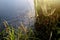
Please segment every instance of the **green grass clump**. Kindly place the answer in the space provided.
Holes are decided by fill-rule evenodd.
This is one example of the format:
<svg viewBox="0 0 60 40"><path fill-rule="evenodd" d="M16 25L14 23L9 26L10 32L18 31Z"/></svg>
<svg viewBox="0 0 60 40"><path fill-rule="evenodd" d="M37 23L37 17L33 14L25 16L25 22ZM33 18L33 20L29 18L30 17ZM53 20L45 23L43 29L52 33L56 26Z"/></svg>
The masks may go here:
<svg viewBox="0 0 60 40"><path fill-rule="evenodd" d="M21 23L21 26L17 28L14 28L7 23L7 21L2 22L4 23L5 27L5 31L4 32L3 31L4 35L7 35L2 37L6 40L41 40L39 38L35 37L35 34L32 28L23 27L25 26Z"/></svg>

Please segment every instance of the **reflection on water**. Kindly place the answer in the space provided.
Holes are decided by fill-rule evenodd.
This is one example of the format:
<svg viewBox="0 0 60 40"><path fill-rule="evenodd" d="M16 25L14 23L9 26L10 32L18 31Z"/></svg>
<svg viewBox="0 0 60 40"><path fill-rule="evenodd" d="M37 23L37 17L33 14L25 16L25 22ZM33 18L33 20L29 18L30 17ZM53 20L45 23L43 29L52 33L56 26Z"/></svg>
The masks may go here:
<svg viewBox="0 0 60 40"><path fill-rule="evenodd" d="M33 22L32 21L33 21L34 19L30 17L34 17L36 15L34 14L34 3L33 3L33 0L0 0L0 25L3 20L7 20L8 23L17 26L17 25L20 25L20 22L23 22L25 25L27 25L32 22L33 25ZM32 20L32 21L31 21Z"/></svg>

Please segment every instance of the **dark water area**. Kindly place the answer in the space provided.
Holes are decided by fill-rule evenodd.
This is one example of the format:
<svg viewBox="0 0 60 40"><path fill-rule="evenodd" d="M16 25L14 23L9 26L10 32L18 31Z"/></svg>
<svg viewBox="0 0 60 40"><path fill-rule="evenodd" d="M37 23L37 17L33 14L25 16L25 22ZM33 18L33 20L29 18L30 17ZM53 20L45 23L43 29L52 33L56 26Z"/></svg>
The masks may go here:
<svg viewBox="0 0 60 40"><path fill-rule="evenodd" d="M34 5L33 0L0 0L0 25L2 25L3 20L6 20L8 23L14 25L12 26L16 26L20 25L20 22L22 22L26 25L28 25L30 23L31 25L31 22L33 26L34 22L33 20L34 20L35 13L34 12ZM32 16L33 18L31 18Z"/></svg>

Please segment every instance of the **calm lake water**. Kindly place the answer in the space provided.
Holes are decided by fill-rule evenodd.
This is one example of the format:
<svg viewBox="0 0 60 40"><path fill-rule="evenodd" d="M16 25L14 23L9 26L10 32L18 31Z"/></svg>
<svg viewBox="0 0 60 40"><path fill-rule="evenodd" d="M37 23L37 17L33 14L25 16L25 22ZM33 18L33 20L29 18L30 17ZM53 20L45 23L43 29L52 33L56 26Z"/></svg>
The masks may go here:
<svg viewBox="0 0 60 40"><path fill-rule="evenodd" d="M32 25L34 24L34 18L35 14L34 9L34 5L33 0L0 0L0 26L3 21L4 20L5 20L10 24L14 26L19 26L21 21L22 22L24 23L22 24L29 25L29 24ZM32 19L32 17L33 17L33 18ZM31 23L32 23L33 24L31 24Z"/></svg>

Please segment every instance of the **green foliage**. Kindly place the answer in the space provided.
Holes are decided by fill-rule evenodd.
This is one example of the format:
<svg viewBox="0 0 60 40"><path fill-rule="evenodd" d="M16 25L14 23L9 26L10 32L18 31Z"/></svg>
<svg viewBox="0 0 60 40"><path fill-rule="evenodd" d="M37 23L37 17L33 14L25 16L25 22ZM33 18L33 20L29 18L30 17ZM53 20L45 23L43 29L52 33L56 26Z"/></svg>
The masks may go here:
<svg viewBox="0 0 60 40"><path fill-rule="evenodd" d="M5 27L5 31L1 33L3 33L3 35L7 35L2 37L5 38L2 40L6 40L5 39L8 40L40 40L40 39L35 37L35 34L32 28L28 28L24 27L23 23L20 27L16 28L14 28L7 23L7 21L2 22L4 23Z"/></svg>

